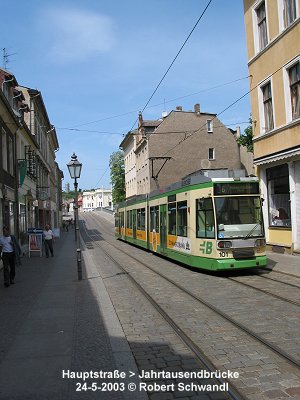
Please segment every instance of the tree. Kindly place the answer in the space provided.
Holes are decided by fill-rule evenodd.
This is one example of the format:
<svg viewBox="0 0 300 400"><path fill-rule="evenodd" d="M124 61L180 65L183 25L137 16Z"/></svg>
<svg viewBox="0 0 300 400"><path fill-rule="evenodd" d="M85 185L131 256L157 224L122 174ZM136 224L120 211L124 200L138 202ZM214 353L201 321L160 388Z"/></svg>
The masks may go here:
<svg viewBox="0 0 300 400"><path fill-rule="evenodd" d="M110 169L110 174L112 186L112 198L114 204L124 201L126 197L125 182L125 172L124 157L123 152L119 150L111 154L109 163Z"/></svg>
<svg viewBox="0 0 300 400"><path fill-rule="evenodd" d="M252 123L252 119L250 116L249 121L250 125L245 129L243 134L237 139L237 142L239 145L246 146L248 152L252 152L253 154L253 136Z"/></svg>

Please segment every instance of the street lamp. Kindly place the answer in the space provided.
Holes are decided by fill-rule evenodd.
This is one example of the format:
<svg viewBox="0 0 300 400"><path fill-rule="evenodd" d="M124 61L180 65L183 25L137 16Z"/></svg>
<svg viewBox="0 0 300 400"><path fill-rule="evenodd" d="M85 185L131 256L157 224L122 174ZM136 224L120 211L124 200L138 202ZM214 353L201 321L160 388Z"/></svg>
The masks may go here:
<svg viewBox="0 0 300 400"><path fill-rule="evenodd" d="M77 191L78 185L77 181L80 177L82 165L77 159L77 157L75 153L73 153L72 157L71 155L71 160L67 165L70 175L71 179L74 179L75 197L74 215L75 229L75 239L77 243L77 258L78 276L78 280L82 280L81 256L80 244L79 229L78 206L78 200Z"/></svg>

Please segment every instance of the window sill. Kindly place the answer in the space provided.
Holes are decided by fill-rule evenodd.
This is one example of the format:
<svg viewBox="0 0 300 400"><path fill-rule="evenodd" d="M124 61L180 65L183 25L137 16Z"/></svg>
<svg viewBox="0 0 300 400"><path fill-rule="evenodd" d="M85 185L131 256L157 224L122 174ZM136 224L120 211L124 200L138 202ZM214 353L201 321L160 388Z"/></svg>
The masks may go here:
<svg viewBox="0 0 300 400"><path fill-rule="evenodd" d="M270 225L272 226L268 225L270 226L267 228L272 229L279 230L277 229L282 230L287 230L291 231L292 229L292 227L290 226L278 226Z"/></svg>

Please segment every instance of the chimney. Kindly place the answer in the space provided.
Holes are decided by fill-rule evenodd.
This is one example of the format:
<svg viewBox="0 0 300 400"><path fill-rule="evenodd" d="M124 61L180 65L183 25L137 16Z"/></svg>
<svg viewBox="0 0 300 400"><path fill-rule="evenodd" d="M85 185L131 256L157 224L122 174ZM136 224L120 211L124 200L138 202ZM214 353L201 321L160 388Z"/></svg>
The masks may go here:
<svg viewBox="0 0 300 400"><path fill-rule="evenodd" d="M138 125L139 127L142 126L143 122L143 119L141 111L140 110L138 117L139 124Z"/></svg>
<svg viewBox="0 0 300 400"><path fill-rule="evenodd" d="M240 126L236 126L236 135L235 133L236 138L238 138L242 135L241 134Z"/></svg>
<svg viewBox="0 0 300 400"><path fill-rule="evenodd" d="M196 114L196 115L200 115L200 104L198 103L194 105L194 110Z"/></svg>
<svg viewBox="0 0 300 400"><path fill-rule="evenodd" d="M176 106L176 111L182 111L182 106Z"/></svg>

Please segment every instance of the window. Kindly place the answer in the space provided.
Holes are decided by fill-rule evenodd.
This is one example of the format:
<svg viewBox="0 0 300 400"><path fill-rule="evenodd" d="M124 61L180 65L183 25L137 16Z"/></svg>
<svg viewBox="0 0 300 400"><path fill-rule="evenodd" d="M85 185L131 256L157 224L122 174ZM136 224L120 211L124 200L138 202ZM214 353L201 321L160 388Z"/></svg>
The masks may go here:
<svg viewBox="0 0 300 400"><path fill-rule="evenodd" d="M296 1L294 0L284 0L283 7L284 7L283 11L284 19L284 24L285 28L289 26L296 18Z"/></svg>
<svg viewBox="0 0 300 400"><path fill-rule="evenodd" d="M289 79L290 91L291 99L292 115L292 119L295 119L300 117L300 64L299 62L292 66L289 70Z"/></svg>
<svg viewBox="0 0 300 400"><path fill-rule="evenodd" d="M208 159L210 160L214 160L215 158L215 149L213 148L209 148L208 155Z"/></svg>
<svg viewBox="0 0 300 400"><path fill-rule="evenodd" d="M145 208L142 208L137 210L137 229L140 230L145 230Z"/></svg>
<svg viewBox="0 0 300 400"><path fill-rule="evenodd" d="M169 203L168 206L168 233L171 235L176 235L176 204L175 202L173 203Z"/></svg>
<svg viewBox="0 0 300 400"><path fill-rule="evenodd" d="M127 211L127 228L132 229L132 210L128 210L130 211Z"/></svg>
<svg viewBox="0 0 300 400"><path fill-rule="evenodd" d="M213 133L213 121L211 120L207 120L207 132L209 133Z"/></svg>
<svg viewBox="0 0 300 400"><path fill-rule="evenodd" d="M265 128L265 132L267 132L273 129L274 127L273 111L272 100L271 83L269 82L264 86L262 88L263 100L264 118Z"/></svg>
<svg viewBox="0 0 300 400"><path fill-rule="evenodd" d="M187 201L177 202L177 235L187 237Z"/></svg>
<svg viewBox="0 0 300 400"><path fill-rule="evenodd" d="M14 158L13 145L13 141L11 137L8 137L8 155L9 153L8 171L13 177L14 175Z"/></svg>
<svg viewBox="0 0 300 400"><path fill-rule="evenodd" d="M211 198L202 198L196 200L196 238L215 238L214 217L213 206Z"/></svg>
<svg viewBox="0 0 300 400"><path fill-rule="evenodd" d="M289 173L287 164L283 164L266 170L267 174L267 188L268 194L269 216L269 224L273 227L277 226L281 226L291 227L290 198Z"/></svg>
<svg viewBox="0 0 300 400"><path fill-rule="evenodd" d="M154 232L159 232L159 207L157 206L153 206L155 207L150 207L150 230L152 233L154 229L156 231Z"/></svg>
<svg viewBox="0 0 300 400"><path fill-rule="evenodd" d="M265 2L262 2L258 8L256 9L257 21L258 30L259 44L259 50L261 50L265 48L268 43L267 32L267 26L266 15Z"/></svg>
<svg viewBox="0 0 300 400"><path fill-rule="evenodd" d="M119 217L120 227L123 227L124 229L124 212L120 212Z"/></svg>
<svg viewBox="0 0 300 400"><path fill-rule="evenodd" d="M5 131L3 129L2 131L2 168L7 171L8 170L7 147L7 136Z"/></svg>

